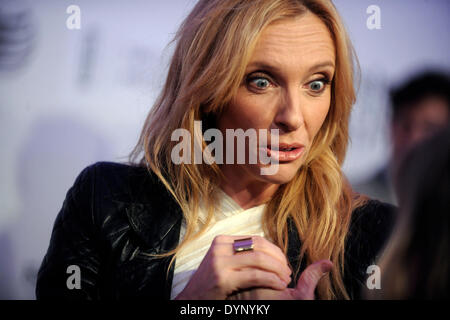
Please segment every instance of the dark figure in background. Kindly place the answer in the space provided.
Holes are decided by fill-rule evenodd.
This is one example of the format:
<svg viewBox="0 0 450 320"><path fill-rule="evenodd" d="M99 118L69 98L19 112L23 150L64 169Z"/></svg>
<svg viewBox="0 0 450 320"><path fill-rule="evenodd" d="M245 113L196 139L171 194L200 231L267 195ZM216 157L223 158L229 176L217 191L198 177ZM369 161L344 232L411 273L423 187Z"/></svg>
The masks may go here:
<svg viewBox="0 0 450 320"><path fill-rule="evenodd" d="M407 155L399 168L396 186L400 207L397 223L391 238L378 264L381 270L381 290L374 290L367 293L368 298L385 299L449 299L448 275L449 267L449 233L450 195L450 125L447 129L423 142Z"/></svg>
<svg viewBox="0 0 450 320"><path fill-rule="evenodd" d="M389 165L381 170L374 176L367 181L358 185L354 186L357 191L388 203L397 204L397 201L393 186L393 181L396 177L399 165L408 151L426 138L431 136L450 123L450 79L446 74L435 72L425 72L415 77L399 87L393 89L390 93L392 108L391 133L392 143L392 156Z"/></svg>

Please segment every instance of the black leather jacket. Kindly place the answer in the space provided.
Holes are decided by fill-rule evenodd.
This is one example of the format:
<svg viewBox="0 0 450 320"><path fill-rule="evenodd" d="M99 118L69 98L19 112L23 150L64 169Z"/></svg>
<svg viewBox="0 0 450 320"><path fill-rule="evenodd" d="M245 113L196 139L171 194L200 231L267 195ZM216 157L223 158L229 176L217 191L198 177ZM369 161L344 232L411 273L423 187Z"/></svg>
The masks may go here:
<svg viewBox="0 0 450 320"><path fill-rule="evenodd" d="M170 258L157 258L151 255L167 252L178 244L182 218L180 208L156 176L149 174L146 168L113 163L99 162L83 170L70 190L55 221L49 247L38 272L36 295L38 299L105 299L146 298L169 299L173 275L173 267L167 272ZM393 219L392 206L371 200L364 206L354 211L350 231L347 242L345 264L345 284L352 297L358 299L361 286L365 284L367 266L373 264L390 231ZM301 244L296 235L295 227L290 224L288 257L294 268L299 263L296 259ZM80 267L81 281L81 289L68 289L66 282L71 274L66 270L71 264ZM301 261L301 270L305 268L305 263Z"/></svg>

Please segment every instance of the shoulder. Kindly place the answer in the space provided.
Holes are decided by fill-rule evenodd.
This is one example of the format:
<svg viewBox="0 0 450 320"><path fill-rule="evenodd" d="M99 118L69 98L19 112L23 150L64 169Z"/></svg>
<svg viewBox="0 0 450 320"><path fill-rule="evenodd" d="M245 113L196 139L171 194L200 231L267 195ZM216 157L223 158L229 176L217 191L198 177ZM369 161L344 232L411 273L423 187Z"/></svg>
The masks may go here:
<svg viewBox="0 0 450 320"><path fill-rule="evenodd" d="M364 237L367 241L376 243L383 242L389 235L395 222L396 206L376 200L371 199L353 210L351 220L348 237L349 241L359 241L361 237Z"/></svg>
<svg viewBox="0 0 450 320"><path fill-rule="evenodd" d="M380 224L385 223L389 223L394 216L397 208L391 204L379 201L380 200L369 199L359 206L353 210L352 215L352 223L366 223L368 222Z"/></svg>
<svg viewBox="0 0 450 320"><path fill-rule="evenodd" d="M88 166L82 170L77 179L77 181L80 179L89 179L93 182L100 183L106 183L110 184L112 188L118 188L123 187L123 183L129 182L129 178L142 179L146 179L150 173L147 169L143 167L113 162L97 162Z"/></svg>
<svg viewBox="0 0 450 320"><path fill-rule="evenodd" d="M73 187L80 187L96 195L100 195L102 199L112 198L120 201L135 202L143 202L147 201L148 191L160 192L164 191L163 187L156 175L145 167L119 163L111 162L97 162L85 168L84 168L78 176Z"/></svg>
<svg viewBox="0 0 450 320"><path fill-rule="evenodd" d="M151 211L152 215L159 215L163 212L172 212L176 210L176 206L172 197L158 177L152 172L145 167L131 165L111 162L97 162L85 168L78 176L73 186L69 191L67 197L73 199L72 203L77 212L91 212L91 223L98 229L106 226L106 220L108 225L120 225L129 221L129 213Z"/></svg>
<svg viewBox="0 0 450 320"><path fill-rule="evenodd" d="M72 187L68 192L61 212L56 219L69 225L76 223L88 233L88 237L102 241L106 241L106 247L111 248L117 245L116 240L122 237L124 233L137 235L149 247L155 247L181 219L181 209L168 190L156 175L145 167L109 162L98 162L87 167L80 173Z"/></svg>

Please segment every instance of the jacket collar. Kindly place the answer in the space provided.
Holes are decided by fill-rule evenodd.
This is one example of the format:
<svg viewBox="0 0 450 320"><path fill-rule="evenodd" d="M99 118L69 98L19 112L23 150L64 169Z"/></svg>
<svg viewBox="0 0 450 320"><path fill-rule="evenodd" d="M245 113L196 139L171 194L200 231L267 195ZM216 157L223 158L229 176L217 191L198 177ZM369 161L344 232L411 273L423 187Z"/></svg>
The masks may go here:
<svg viewBox="0 0 450 320"><path fill-rule="evenodd" d="M131 203L126 207L126 211L128 219L132 228L142 241L157 253L163 253L168 251L173 248L165 248L161 245L163 241L171 231L179 230L182 218L181 214L174 210L170 210L168 206L167 210L161 211L161 209L156 207L151 204L135 203Z"/></svg>

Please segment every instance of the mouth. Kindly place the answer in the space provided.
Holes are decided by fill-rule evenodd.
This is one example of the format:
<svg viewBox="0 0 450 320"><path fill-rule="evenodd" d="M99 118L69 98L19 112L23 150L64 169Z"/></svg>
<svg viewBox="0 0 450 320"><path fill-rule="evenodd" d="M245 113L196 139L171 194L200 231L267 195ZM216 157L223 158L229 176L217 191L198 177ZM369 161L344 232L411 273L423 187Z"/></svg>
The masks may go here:
<svg viewBox="0 0 450 320"><path fill-rule="evenodd" d="M301 157L303 153L305 148L302 144L295 143L291 144L281 143L277 146L269 145L261 149L267 152L267 156L271 157L272 159L276 160L280 163L282 163L294 161Z"/></svg>

